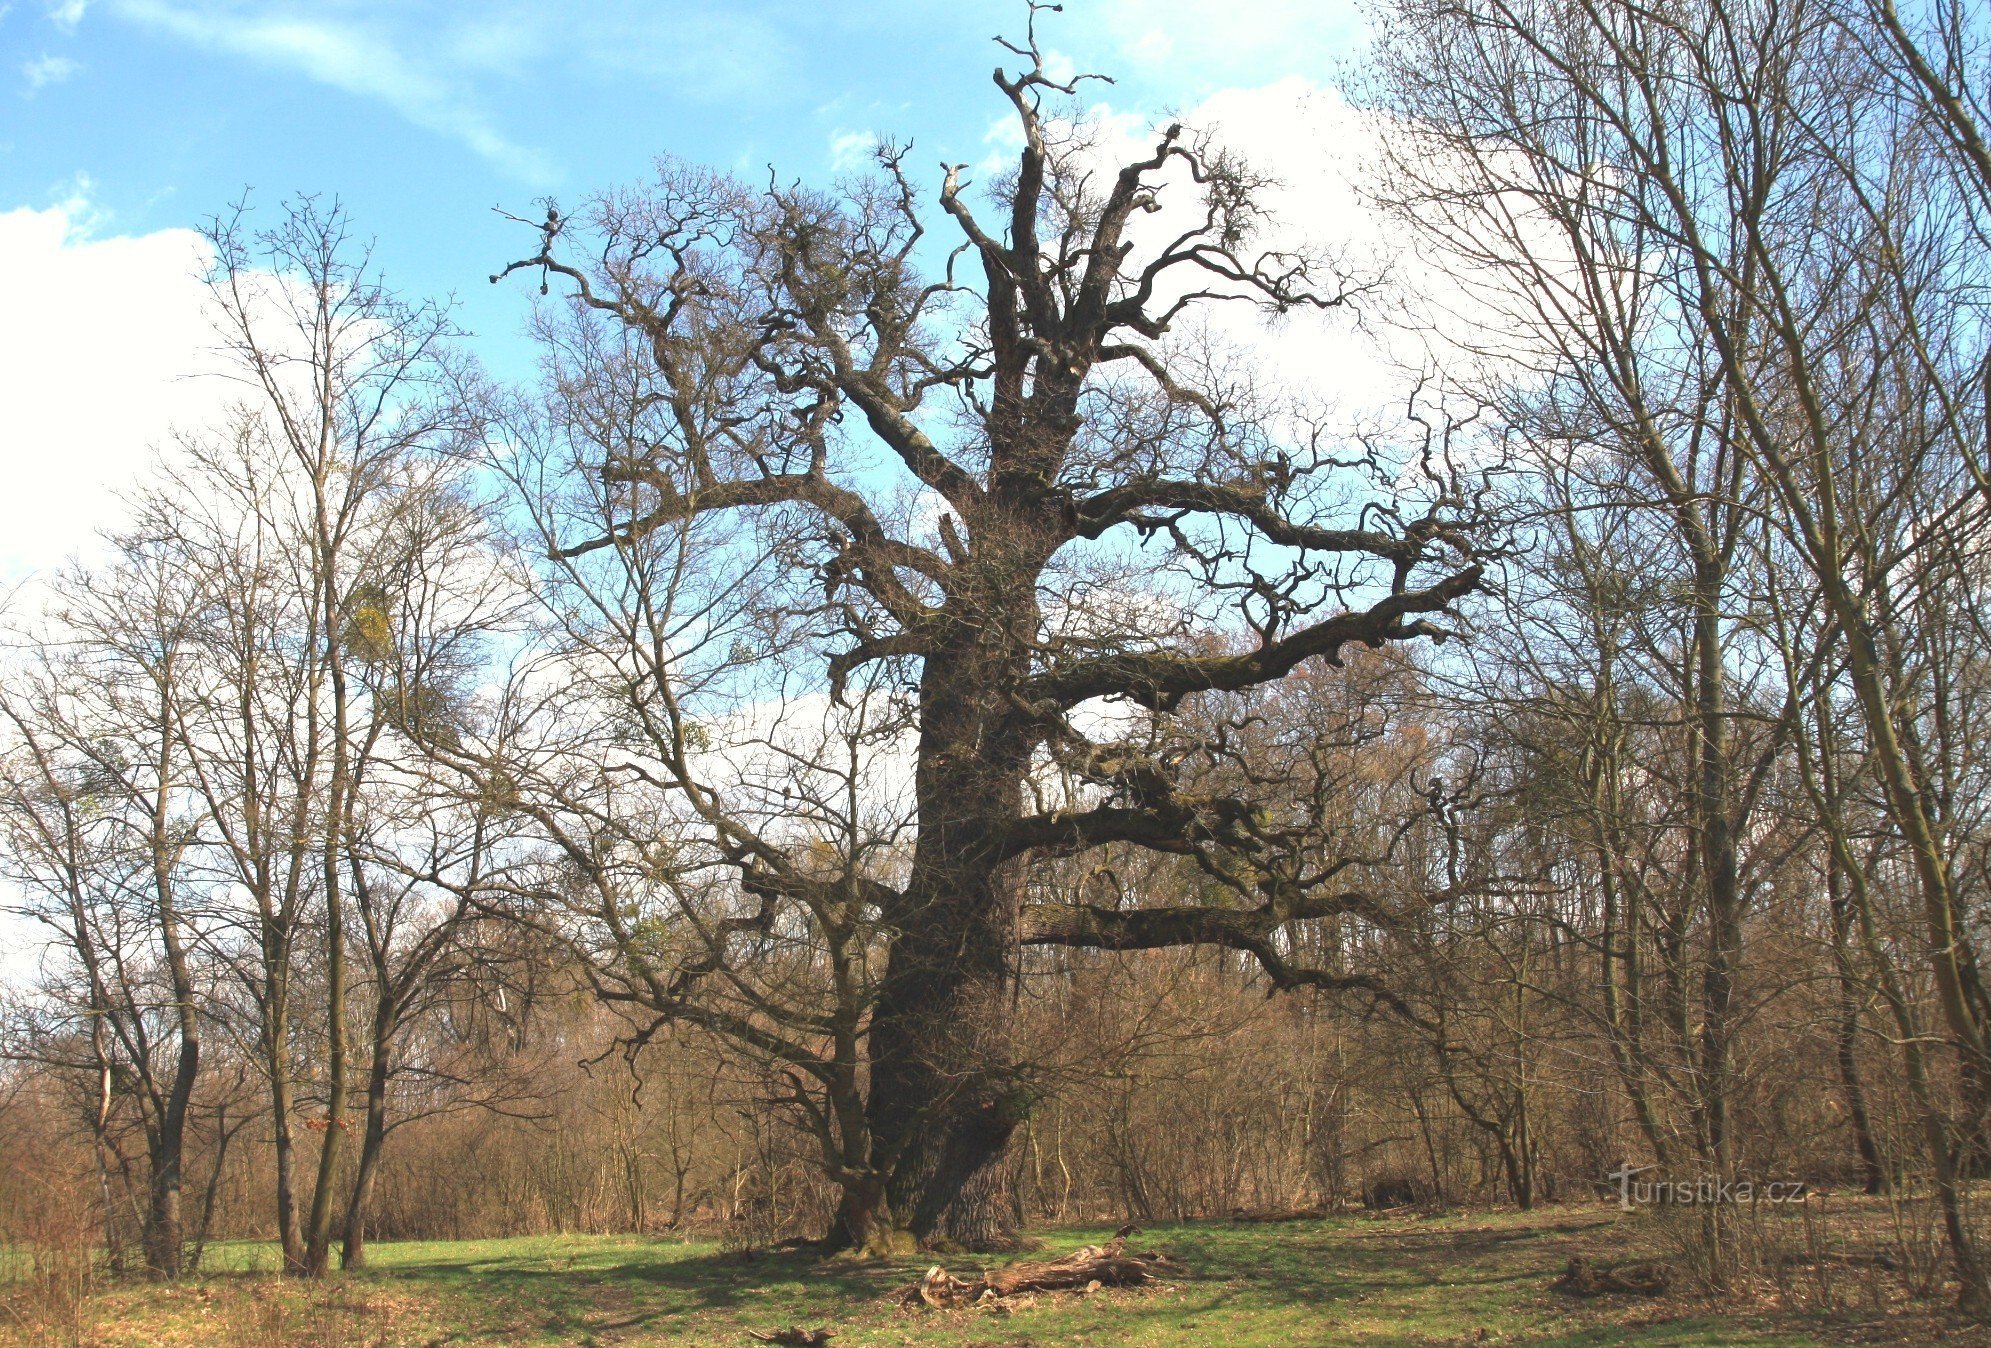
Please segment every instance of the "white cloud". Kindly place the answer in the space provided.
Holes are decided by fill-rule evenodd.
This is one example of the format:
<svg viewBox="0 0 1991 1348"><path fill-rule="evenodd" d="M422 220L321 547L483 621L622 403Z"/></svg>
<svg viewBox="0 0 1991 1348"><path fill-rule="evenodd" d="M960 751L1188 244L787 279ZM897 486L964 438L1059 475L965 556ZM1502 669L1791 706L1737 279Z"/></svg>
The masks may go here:
<svg viewBox="0 0 1991 1348"><path fill-rule="evenodd" d="M1332 77L1336 63L1356 51L1367 29L1359 0L1229 0L1219 9L1202 0L1105 0L1077 18L1087 52L1112 52L1120 68L1190 89L1236 87L1292 73L1321 81Z"/></svg>
<svg viewBox="0 0 1991 1348"><path fill-rule="evenodd" d="M50 22L64 31L73 31L80 23L87 9L88 0L49 0L47 11Z"/></svg>
<svg viewBox="0 0 1991 1348"><path fill-rule="evenodd" d="M1261 235L1243 248L1244 254L1273 250L1331 257L1334 265L1320 272L1317 289L1333 290L1337 271L1358 282L1406 268L1401 242L1362 197L1360 183L1375 136L1371 125L1332 91L1297 77L1260 87L1222 89L1179 115L1183 126L1240 155L1254 170L1276 181L1258 196L1270 217ZM1394 350L1388 333L1363 326L1362 303L1327 310L1299 309L1272 320L1250 302L1202 305L1179 325L1180 338L1202 333L1250 367L1260 390L1330 413L1345 430L1393 414L1405 385L1400 359L1416 360L1415 352ZM1179 164L1171 168L1158 213L1137 219L1132 233L1137 249L1154 247L1194 225L1200 213L1199 194ZM1095 106L1095 154L1103 167L1127 163L1151 155L1157 137L1148 119L1101 104ZM1170 279L1180 286L1208 284L1208 276L1183 269Z"/></svg>
<svg viewBox="0 0 1991 1348"><path fill-rule="evenodd" d="M458 140L477 154L527 182L544 183L554 178L553 168L541 153L503 136L461 80L450 75L446 60L440 67L350 11L345 19L276 15L233 7L164 0L117 0L119 14L190 43L297 73L352 95L379 100L418 126ZM482 47L473 51L483 65L497 60L497 52ZM454 48L454 59L463 59L464 49Z"/></svg>
<svg viewBox="0 0 1991 1348"><path fill-rule="evenodd" d="M1123 49L1137 66L1152 67L1164 65L1172 56L1174 51L1174 39L1168 34L1160 30L1148 30L1133 38Z"/></svg>
<svg viewBox="0 0 1991 1348"><path fill-rule="evenodd" d="M1068 54L1056 49L1046 49L1043 59L1043 71L1045 76L1058 85L1070 85L1080 72L1075 62Z"/></svg>
<svg viewBox="0 0 1991 1348"><path fill-rule="evenodd" d="M79 63L66 57L45 54L23 64L21 69L26 85L26 92L31 95L50 85L61 82L71 77L81 69Z"/></svg>
<svg viewBox="0 0 1991 1348"><path fill-rule="evenodd" d="M833 171L843 172L863 167L871 160L879 142L877 136L870 132L838 130L831 135L829 145L831 167Z"/></svg>
<svg viewBox="0 0 1991 1348"><path fill-rule="evenodd" d="M218 369L196 272L206 257L199 235L179 228L138 236L93 237L102 220L89 209L83 180L67 201L45 210L19 209L0 213L0 252L12 259L7 322L0 325L0 523L0 585L49 570L91 546L95 532L121 518L116 493L132 483L175 425L195 427L215 417L226 399L225 385L188 376Z"/></svg>
<svg viewBox="0 0 1991 1348"><path fill-rule="evenodd" d="M665 8L651 0L594 0L586 5L536 4L535 51L567 52L592 71L610 70L668 88L675 95L717 105L752 103L802 77L805 60L791 31L747 12L745 7L702 0L679 0Z"/></svg>
<svg viewBox="0 0 1991 1348"><path fill-rule="evenodd" d="M93 200L94 182L88 173L78 172L66 183L58 185L51 193L51 210L61 212L67 221L68 236L80 241L92 237L110 223L111 213L98 207Z"/></svg>
<svg viewBox="0 0 1991 1348"><path fill-rule="evenodd" d="M555 66L594 82L609 74L634 77L683 97L731 108L792 84L799 62L791 33L753 15L706 0L678 0L666 8L647 0L595 0L581 7L547 0L509 0L496 6L469 6L442 0L138 0L106 0L108 10L123 19L194 46L296 74L360 98L378 101L418 126L454 139L512 175L538 186L555 181L558 168L543 152L508 135L497 110L534 106L537 78Z"/></svg>

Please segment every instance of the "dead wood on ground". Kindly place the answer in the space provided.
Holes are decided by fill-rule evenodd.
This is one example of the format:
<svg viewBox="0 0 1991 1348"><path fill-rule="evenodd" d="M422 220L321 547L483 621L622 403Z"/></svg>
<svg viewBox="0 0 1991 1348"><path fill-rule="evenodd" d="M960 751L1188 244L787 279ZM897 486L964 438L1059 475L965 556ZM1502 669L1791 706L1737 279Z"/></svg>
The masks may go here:
<svg viewBox="0 0 1991 1348"><path fill-rule="evenodd" d="M1571 1257L1563 1274L1553 1285L1556 1290L1574 1295L1587 1296L1620 1293L1655 1296L1671 1290L1675 1277L1674 1269L1664 1262L1646 1261L1606 1267L1580 1257Z"/></svg>
<svg viewBox="0 0 1991 1348"><path fill-rule="evenodd" d="M1229 1219L1235 1223L1262 1224L1317 1220L1324 1219L1331 1215L1326 1209L1314 1207L1278 1209L1235 1210Z"/></svg>
<svg viewBox="0 0 1991 1348"><path fill-rule="evenodd" d="M1088 1246L1059 1259L1018 1262L986 1271L971 1279L958 1278L936 1264L918 1281L896 1295L901 1304L913 1307L924 1305L943 1309L975 1304L996 1303L1021 1294L1056 1291L1090 1292L1105 1287L1129 1287L1151 1283L1179 1265L1159 1252L1127 1252L1124 1238L1117 1238L1102 1246Z"/></svg>

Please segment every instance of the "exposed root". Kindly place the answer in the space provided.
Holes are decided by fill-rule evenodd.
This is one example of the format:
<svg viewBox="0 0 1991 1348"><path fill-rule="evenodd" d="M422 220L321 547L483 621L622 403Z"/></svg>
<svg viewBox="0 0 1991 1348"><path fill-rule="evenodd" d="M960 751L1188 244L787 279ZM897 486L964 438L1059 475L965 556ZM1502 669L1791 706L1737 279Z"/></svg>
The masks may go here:
<svg viewBox="0 0 1991 1348"><path fill-rule="evenodd" d="M1124 1238L1116 1238L1102 1246L1087 1246L1072 1254L1052 1260L1018 1262L987 1271L972 1279L957 1278L936 1264L920 1280L895 1295L903 1306L948 1309L967 1305L998 1304L1008 1298L1037 1292L1074 1291L1089 1293L1104 1287L1130 1287L1155 1282L1164 1272L1179 1267L1167 1256L1154 1252L1127 1252Z"/></svg>
<svg viewBox="0 0 1991 1348"><path fill-rule="evenodd" d="M819 1328L811 1330L792 1326L772 1331L746 1330L749 1337L764 1343L791 1346L795 1348L824 1348L834 1336L834 1332L826 1328Z"/></svg>

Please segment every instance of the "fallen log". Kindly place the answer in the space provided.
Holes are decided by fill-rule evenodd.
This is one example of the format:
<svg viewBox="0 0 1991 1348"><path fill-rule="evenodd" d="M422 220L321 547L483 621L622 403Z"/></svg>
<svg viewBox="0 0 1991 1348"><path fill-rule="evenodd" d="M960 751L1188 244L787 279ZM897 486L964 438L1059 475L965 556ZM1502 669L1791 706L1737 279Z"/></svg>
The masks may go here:
<svg viewBox="0 0 1991 1348"><path fill-rule="evenodd" d="M792 1326L765 1332L750 1329L746 1331L749 1337L761 1342L797 1348L824 1348L835 1337L834 1332L826 1328L810 1330Z"/></svg>
<svg viewBox="0 0 1991 1348"><path fill-rule="evenodd" d="M1555 1290L1574 1295L1587 1296L1621 1293L1651 1296L1662 1295L1671 1289L1675 1276L1673 1268L1664 1262L1652 1261L1623 1264L1614 1267L1599 1265L1581 1257L1571 1257L1563 1274L1553 1285Z"/></svg>
<svg viewBox="0 0 1991 1348"><path fill-rule="evenodd" d="M1248 1224L1262 1224L1322 1220L1331 1215L1327 1210L1315 1207L1280 1209L1234 1210L1230 1218L1233 1223Z"/></svg>
<svg viewBox="0 0 1991 1348"><path fill-rule="evenodd" d="M1054 1291L1094 1291L1104 1287L1132 1287L1152 1282L1177 1265L1165 1255L1155 1252L1127 1252L1124 1238L1117 1238L1102 1246L1088 1246L1059 1259L1016 1262L964 1280L935 1265L918 1281L895 1295L902 1306L927 1306L944 1309L973 1304L994 1303L1017 1295Z"/></svg>

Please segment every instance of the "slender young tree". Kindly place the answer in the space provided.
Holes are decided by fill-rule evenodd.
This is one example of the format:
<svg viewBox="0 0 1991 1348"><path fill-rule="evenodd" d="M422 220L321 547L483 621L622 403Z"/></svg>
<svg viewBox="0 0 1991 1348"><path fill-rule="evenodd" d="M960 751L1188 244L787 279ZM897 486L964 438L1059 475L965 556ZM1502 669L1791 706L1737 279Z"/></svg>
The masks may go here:
<svg viewBox="0 0 1991 1348"><path fill-rule="evenodd" d="M8 878L28 896L27 911L47 926L73 979L49 989L56 1019L10 1049L88 1072L97 1082L94 1130L102 1146L120 1099L135 1104L144 1139L147 1174L143 1238L146 1269L168 1279L184 1272L188 1236L183 1198L204 1035L204 994L194 966L198 935L187 908L201 821L185 807L186 757L174 714L195 660L191 632L208 597L156 540L133 534L116 540L116 559L99 570L69 574L56 587L51 613L24 662L10 669L0 705L9 751L0 764L0 816Z"/></svg>
<svg viewBox="0 0 1991 1348"><path fill-rule="evenodd" d="M1983 481L1983 201L1972 149L1975 66L1953 42L1933 61L1886 4L1715 0L1665 12L1581 0L1477 0L1462 6L1410 2L1394 7L1382 51L1378 104L1399 119L1390 160L1406 222L1443 246L1464 286L1518 324L1507 349L1543 356L1527 377L1571 388L1577 416L1556 430L1592 460L1636 452L1690 539L1699 515L1708 546L1695 548L1697 583L1712 562L1732 567L1744 523L1765 519L1827 620L1789 668L1838 668L1921 907L1923 955L1963 1093L1965 1156L1982 1156L1990 1071L1985 994L1953 825L1941 802L1940 682L1931 678L1928 589L1978 527ZM1986 1314L1991 1292L1948 1180L1941 1181L1963 1303ZM1735 818L1710 789L1698 823L1709 880L1730 869ZM1699 442L1722 471L1670 478L1650 446ZM1760 566L1730 602L1701 585L1702 611L1714 621L1766 598ZM1708 1035L1728 1023L1730 976L1711 963L1703 1001ZM1710 787L1728 713L1709 702L1699 734ZM1953 1162L1930 1131L1928 1165L1943 1175ZM1785 704L1809 697L1800 678Z"/></svg>
<svg viewBox="0 0 1991 1348"><path fill-rule="evenodd" d="M160 534L173 538L183 565L204 575L216 598L202 616L203 673L181 706L178 733L189 754L187 787L199 796L211 833L210 866L247 898L230 958L250 1020L244 1028L267 1076L274 1141L276 1224L288 1268L314 1276L325 1273L342 1203L349 1103L355 1091L349 961L355 941L347 886L364 759L387 723L374 710L353 647L368 642L366 609L404 568L409 529L397 525L423 496L413 460L445 445L456 423L444 393L449 317L437 307L405 305L384 288L342 210L306 200L289 205L269 230L254 230L244 210L215 222L207 234L214 255L208 279L218 334L246 395L227 434L188 440L146 507ZM323 1063L315 1088L323 1113L300 1118L299 1075ZM305 964L323 1004L303 1019L296 998ZM299 1128L319 1135L314 1177L306 1181ZM300 1037L312 1026L323 1052L307 1051Z"/></svg>
<svg viewBox="0 0 1991 1348"><path fill-rule="evenodd" d="M506 839L490 798L460 799L431 773L410 736L448 736L489 656L486 641L519 603L517 577L501 563L486 503L466 490L461 456L410 455L394 473L390 509L367 526L375 536L364 581L349 598L346 638L364 697L365 724L354 760L354 815L342 845L362 959L365 1040L364 1111L343 1220L341 1268L364 1268L373 1194L390 1133L409 1121L467 1108L503 1107L522 1090L488 1054L449 1050L445 1036L429 1034L426 1061L415 1062L415 1042L456 996L479 953L474 937L485 873Z"/></svg>

